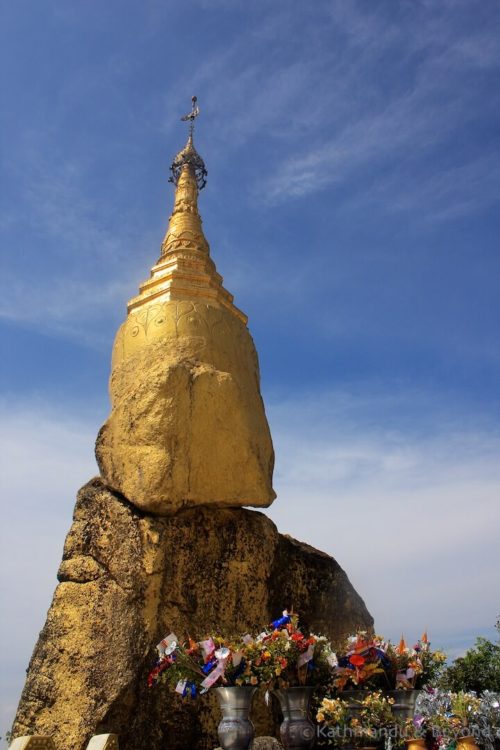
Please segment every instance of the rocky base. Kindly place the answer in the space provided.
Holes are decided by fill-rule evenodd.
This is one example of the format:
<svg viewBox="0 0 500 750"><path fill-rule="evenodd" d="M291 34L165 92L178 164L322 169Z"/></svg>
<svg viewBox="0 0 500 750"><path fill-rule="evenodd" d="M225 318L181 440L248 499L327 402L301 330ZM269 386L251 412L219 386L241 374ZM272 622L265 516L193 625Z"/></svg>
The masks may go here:
<svg viewBox="0 0 500 750"><path fill-rule="evenodd" d="M149 690L146 678L154 658L154 645L170 630L182 637L187 631L200 638L212 629L238 634L259 629L288 605L301 613L303 625L334 639L360 626L369 627L374 623L364 604L337 563L331 557L279 533L271 520L258 511L196 507L168 517L151 516L138 510L122 497L106 488L100 479L93 479L79 491L72 527L67 537L53 601L32 658L13 729L13 737L32 734L52 735L57 750L83 750L93 734L113 732L120 736L120 750L194 750L207 750L218 746L216 727L219 715L214 696L208 694L195 701L183 700L162 686ZM257 735L274 734L274 726L259 695L254 700Z"/></svg>

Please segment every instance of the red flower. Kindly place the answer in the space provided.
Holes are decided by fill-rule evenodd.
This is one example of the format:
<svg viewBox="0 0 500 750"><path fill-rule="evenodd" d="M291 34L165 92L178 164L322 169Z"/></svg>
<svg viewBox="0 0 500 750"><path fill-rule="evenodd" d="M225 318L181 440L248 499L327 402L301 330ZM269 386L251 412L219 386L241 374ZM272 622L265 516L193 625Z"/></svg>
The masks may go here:
<svg viewBox="0 0 500 750"><path fill-rule="evenodd" d="M349 659L350 663L357 667L361 666L365 663L365 659L362 655L358 654L354 654L349 657Z"/></svg>

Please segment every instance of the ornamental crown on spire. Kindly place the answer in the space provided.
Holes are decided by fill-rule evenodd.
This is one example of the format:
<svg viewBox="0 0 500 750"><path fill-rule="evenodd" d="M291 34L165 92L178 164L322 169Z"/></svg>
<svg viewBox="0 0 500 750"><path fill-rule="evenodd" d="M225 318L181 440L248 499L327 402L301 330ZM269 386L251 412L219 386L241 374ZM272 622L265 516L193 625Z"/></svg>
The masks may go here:
<svg viewBox="0 0 500 750"><path fill-rule="evenodd" d="M196 150L193 143L194 121L200 112L197 102L197 97L193 95L191 112L181 117L181 121L186 121L190 122L188 140L186 145L175 157L170 168L172 175L169 180L177 186L182 169L186 164L192 169L197 183L198 190L204 189L206 183L207 171L203 160Z"/></svg>

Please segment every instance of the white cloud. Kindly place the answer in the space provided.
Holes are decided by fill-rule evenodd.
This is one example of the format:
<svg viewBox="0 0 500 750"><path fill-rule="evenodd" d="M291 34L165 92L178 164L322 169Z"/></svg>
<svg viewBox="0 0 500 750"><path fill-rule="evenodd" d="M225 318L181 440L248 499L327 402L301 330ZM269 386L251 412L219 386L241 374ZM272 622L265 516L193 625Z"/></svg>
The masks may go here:
<svg viewBox="0 0 500 750"><path fill-rule="evenodd" d="M281 529L330 553L344 567L375 617L378 628L395 638L402 629L411 637L419 636L418 628L427 626L450 644L463 633L478 633L494 624L498 603L490 595L498 586L499 554L497 540L500 511L498 500L500 493L500 434L482 418L463 417L431 398L410 394L380 395L358 401L347 394L325 393L307 399L271 406L270 412L277 453L276 489L279 497L268 513Z"/></svg>

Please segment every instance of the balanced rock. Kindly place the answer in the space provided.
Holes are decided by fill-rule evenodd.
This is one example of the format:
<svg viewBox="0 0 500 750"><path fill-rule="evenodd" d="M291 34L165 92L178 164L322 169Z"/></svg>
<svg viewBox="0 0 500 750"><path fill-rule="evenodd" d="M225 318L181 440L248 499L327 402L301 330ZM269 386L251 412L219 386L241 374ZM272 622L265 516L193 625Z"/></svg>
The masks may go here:
<svg viewBox="0 0 500 750"><path fill-rule="evenodd" d="M257 353L246 324L247 318L233 303L233 297L222 285L222 279L210 257L197 206L198 180L202 162L189 137L188 143L176 158L176 192L174 208L159 260L152 270L150 279L141 286L139 295L129 302L127 319L119 330L114 344L110 385L112 411L97 439L96 455L102 477L109 486L120 492L141 509L166 515L184 506L207 504L217 506L269 506L275 497L272 485L274 453L261 395Z"/></svg>
<svg viewBox="0 0 500 750"><path fill-rule="evenodd" d="M329 556L279 533L270 518L255 510L202 507L185 509L169 517L144 514L96 478L80 490L58 575L59 581L47 619L32 657L13 732L14 736L39 734L53 737L57 750L83 750L92 735L109 732L119 735L120 750L193 750L211 750L218 745L216 729L220 714L211 692L195 701L181 698L165 686L147 688L147 674L154 661L154 645L169 631L201 638L215 629L236 634L258 631L291 603L302 616L303 625L336 640L359 626L369 628L374 622L340 566ZM259 735L271 735L276 732L261 695L255 697L253 719Z"/></svg>
<svg viewBox="0 0 500 750"><path fill-rule="evenodd" d="M165 687L147 688L147 676L155 657L154 645L168 632L200 638L212 632L240 635L263 628L286 607L294 606L304 625L335 639L358 627L370 628L373 620L342 569L331 557L280 533L266 515L240 506L268 506L276 496L272 488L273 448L260 391L257 355L242 312L235 305L211 259L197 207L198 190L203 186L206 170L190 138L174 161L175 203L159 259L137 297L129 301L127 318L115 338L110 386L112 410L98 437L95 449L101 475L80 490L58 575L59 580L45 625L34 650L13 729L13 737L52 736L57 750L82 750L93 735L118 734L121 750L212 750L217 744L218 710L213 692L187 702ZM274 736L277 729L263 699L255 698L253 715L258 735Z"/></svg>

